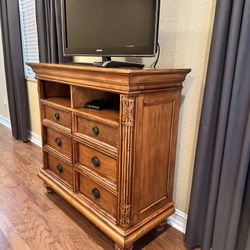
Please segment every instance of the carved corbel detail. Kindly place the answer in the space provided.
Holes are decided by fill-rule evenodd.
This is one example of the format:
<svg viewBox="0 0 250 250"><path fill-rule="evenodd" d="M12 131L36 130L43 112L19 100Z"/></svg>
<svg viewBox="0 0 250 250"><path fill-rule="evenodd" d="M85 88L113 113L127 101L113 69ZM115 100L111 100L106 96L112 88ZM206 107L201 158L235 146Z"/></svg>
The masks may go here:
<svg viewBox="0 0 250 250"><path fill-rule="evenodd" d="M131 191L132 185L131 181L132 181L132 167L133 148L134 134L135 112L135 97L121 96L121 103L122 106L121 111L122 111L121 118L122 122L121 127L122 132L121 159L121 167L120 172L121 176L120 181L121 179L120 202L120 218L119 222L121 227L127 228L132 224L131 217L131 200L132 196Z"/></svg>

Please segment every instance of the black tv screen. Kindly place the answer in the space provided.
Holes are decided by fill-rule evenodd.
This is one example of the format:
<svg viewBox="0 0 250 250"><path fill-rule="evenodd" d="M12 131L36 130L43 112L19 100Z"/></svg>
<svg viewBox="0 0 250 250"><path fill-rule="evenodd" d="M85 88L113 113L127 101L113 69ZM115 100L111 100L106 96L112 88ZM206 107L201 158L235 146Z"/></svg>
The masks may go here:
<svg viewBox="0 0 250 250"><path fill-rule="evenodd" d="M62 15L63 33L64 55L81 55L104 56L154 56L156 51L158 35L159 9L159 0L62 0Z"/></svg>

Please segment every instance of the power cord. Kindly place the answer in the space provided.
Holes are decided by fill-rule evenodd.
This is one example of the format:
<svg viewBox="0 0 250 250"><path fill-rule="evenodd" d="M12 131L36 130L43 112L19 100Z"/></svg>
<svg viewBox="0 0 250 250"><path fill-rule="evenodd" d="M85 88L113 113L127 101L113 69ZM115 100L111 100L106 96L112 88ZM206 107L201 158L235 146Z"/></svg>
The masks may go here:
<svg viewBox="0 0 250 250"><path fill-rule="evenodd" d="M159 42L157 44L157 57L155 61L155 62L152 63L150 67L150 68L154 68L155 69L158 63L160 56L161 50Z"/></svg>

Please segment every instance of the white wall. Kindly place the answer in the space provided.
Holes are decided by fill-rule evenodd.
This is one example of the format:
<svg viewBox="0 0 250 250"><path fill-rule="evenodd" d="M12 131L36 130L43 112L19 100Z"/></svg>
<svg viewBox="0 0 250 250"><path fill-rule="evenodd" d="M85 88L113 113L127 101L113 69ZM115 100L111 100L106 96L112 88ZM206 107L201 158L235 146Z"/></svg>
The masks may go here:
<svg viewBox="0 0 250 250"><path fill-rule="evenodd" d="M31 132L38 136L39 137L41 136L41 132L40 115L39 99L38 95L37 82L36 80L28 80L27 83L28 99L30 115L30 126Z"/></svg>
<svg viewBox="0 0 250 250"><path fill-rule="evenodd" d="M9 112L7 96L6 84L5 71L4 65L3 48L2 39L1 24L0 27L0 116L2 119L6 119L9 120Z"/></svg>

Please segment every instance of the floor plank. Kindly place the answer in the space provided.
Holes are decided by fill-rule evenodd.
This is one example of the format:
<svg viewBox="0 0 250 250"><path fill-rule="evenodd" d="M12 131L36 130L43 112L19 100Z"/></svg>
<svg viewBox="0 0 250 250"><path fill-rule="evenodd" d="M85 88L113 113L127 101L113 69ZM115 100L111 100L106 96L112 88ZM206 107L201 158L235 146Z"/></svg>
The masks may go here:
<svg viewBox="0 0 250 250"><path fill-rule="evenodd" d="M3 233L1 229L0 232L0 250L11 250L12 248L9 242Z"/></svg>
<svg viewBox="0 0 250 250"><path fill-rule="evenodd" d="M31 143L23 143L12 138L10 130L0 125L0 229L0 250L44 250L48 249L59 250L103 250L109 250L113 249L113 242L76 210L55 193L51 194L46 193L42 182L37 175L39 169L42 165L42 152L40 148ZM183 234L170 227L165 232L159 233L152 231L136 242L135 249L154 250L185 250L183 242Z"/></svg>

